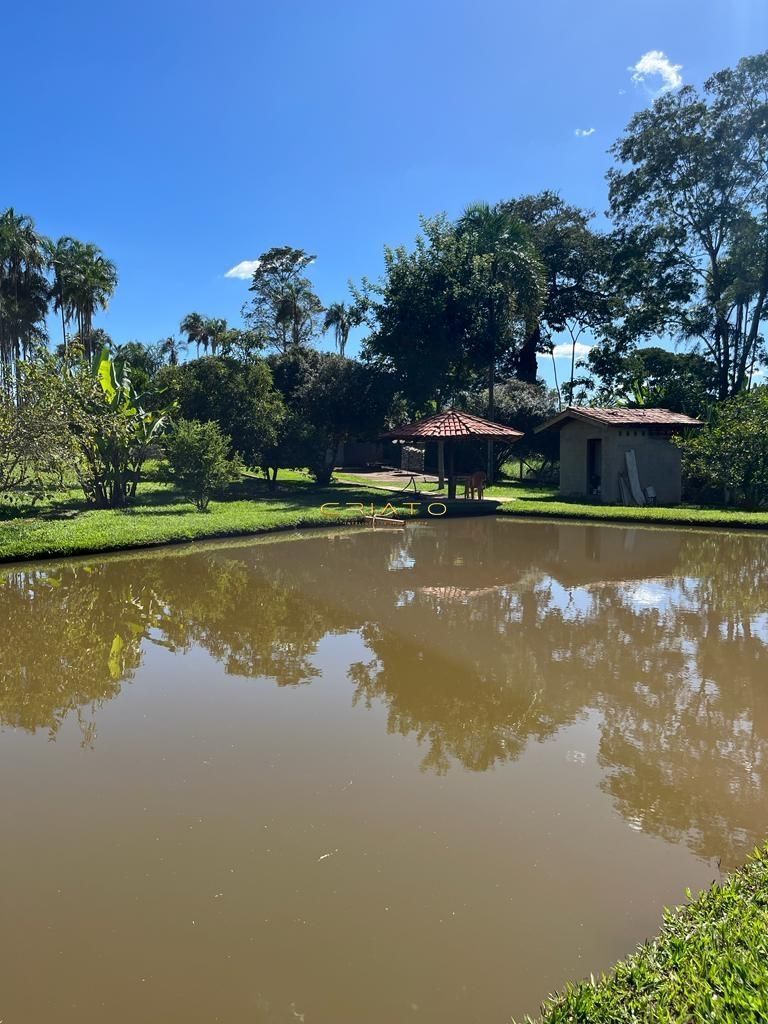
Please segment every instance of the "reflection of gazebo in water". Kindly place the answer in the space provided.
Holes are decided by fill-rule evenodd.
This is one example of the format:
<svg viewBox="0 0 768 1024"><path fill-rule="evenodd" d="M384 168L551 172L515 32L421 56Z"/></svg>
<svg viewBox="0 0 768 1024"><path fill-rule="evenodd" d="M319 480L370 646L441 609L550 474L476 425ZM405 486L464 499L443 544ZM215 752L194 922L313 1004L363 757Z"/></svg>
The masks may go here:
<svg viewBox="0 0 768 1024"><path fill-rule="evenodd" d="M485 440L492 443L497 442L509 445L523 436L521 431L466 413L454 410L448 410L394 429L383 436L382 440L444 443L447 457L448 499L454 499L456 495L456 479L454 465L454 451L457 442L469 440Z"/></svg>

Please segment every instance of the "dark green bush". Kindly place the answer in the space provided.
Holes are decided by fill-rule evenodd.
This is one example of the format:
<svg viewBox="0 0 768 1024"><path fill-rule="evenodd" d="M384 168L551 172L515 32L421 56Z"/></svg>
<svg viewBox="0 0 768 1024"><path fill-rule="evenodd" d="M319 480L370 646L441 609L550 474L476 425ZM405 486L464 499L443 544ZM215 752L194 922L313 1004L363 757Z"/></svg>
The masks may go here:
<svg viewBox="0 0 768 1024"><path fill-rule="evenodd" d="M232 455L230 438L223 434L217 423L180 420L166 446L171 479L201 512L207 509L212 496L240 477L243 468L239 456Z"/></svg>

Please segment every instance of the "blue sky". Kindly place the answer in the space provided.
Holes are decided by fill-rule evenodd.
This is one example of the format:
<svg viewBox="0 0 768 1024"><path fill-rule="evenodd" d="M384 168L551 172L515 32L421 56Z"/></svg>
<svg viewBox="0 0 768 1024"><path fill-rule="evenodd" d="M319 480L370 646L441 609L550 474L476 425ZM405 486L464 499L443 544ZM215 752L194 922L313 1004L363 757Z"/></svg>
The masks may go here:
<svg viewBox="0 0 768 1024"><path fill-rule="evenodd" d="M192 309L238 322L248 282L224 277L227 270L274 245L290 244L318 254L312 277L324 302L347 298L346 281L380 273L383 244L411 243L422 212L458 214L467 203L554 188L570 201L604 211L607 147L660 87L681 81L699 84L707 75L768 44L768 5L762 0L570 0L418 0L294 2L209 2L41 0L35 4L8 4L3 16L3 114L0 203L33 215L41 232L54 236L69 234L98 243L117 264L121 283L108 311L97 320L119 343L134 338L150 343L177 330L179 319Z"/></svg>

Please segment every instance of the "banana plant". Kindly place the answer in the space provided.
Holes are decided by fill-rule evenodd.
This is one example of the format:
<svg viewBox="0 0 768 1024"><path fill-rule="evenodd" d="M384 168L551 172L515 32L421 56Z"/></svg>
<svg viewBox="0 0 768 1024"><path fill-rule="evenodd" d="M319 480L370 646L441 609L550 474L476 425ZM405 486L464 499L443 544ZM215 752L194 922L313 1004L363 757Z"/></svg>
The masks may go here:
<svg viewBox="0 0 768 1024"><path fill-rule="evenodd" d="M93 430L89 432L92 442L90 453L86 453L90 471L93 498L97 505L104 507L122 507L135 496L143 465L168 423L172 407L157 409L145 409L143 402L146 396L138 393L132 383L129 365L118 365L105 345L92 362L92 375L97 384L91 409Z"/></svg>

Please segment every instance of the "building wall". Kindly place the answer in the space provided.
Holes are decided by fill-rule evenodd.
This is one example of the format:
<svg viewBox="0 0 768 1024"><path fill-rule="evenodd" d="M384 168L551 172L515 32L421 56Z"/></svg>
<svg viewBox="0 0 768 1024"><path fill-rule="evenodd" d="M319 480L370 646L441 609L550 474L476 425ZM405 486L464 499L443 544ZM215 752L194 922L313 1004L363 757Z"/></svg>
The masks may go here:
<svg viewBox="0 0 768 1024"><path fill-rule="evenodd" d="M681 499L681 453L668 437L654 434L649 428L600 427L577 421L569 421L560 430L560 492L565 496L588 496L587 465L587 441L593 438L602 439L601 499L606 504L620 504L619 474L626 475L625 453L630 449L635 450L640 482L643 489L651 486L656 490L658 504L678 504Z"/></svg>
<svg viewBox="0 0 768 1024"><path fill-rule="evenodd" d="M608 440L609 428L603 428L575 420L570 420L564 424L560 431L560 493L565 496L584 497L588 495L587 466L587 441L591 439L602 439L604 459Z"/></svg>
<svg viewBox="0 0 768 1024"><path fill-rule="evenodd" d="M616 503L620 500L618 478L620 473L626 474L625 453L631 449L635 450L639 479L644 491L649 485L655 489L658 503L666 505L679 504L681 500L681 453L668 437L655 435L647 428L610 428L611 442L604 454L603 487L603 502Z"/></svg>

